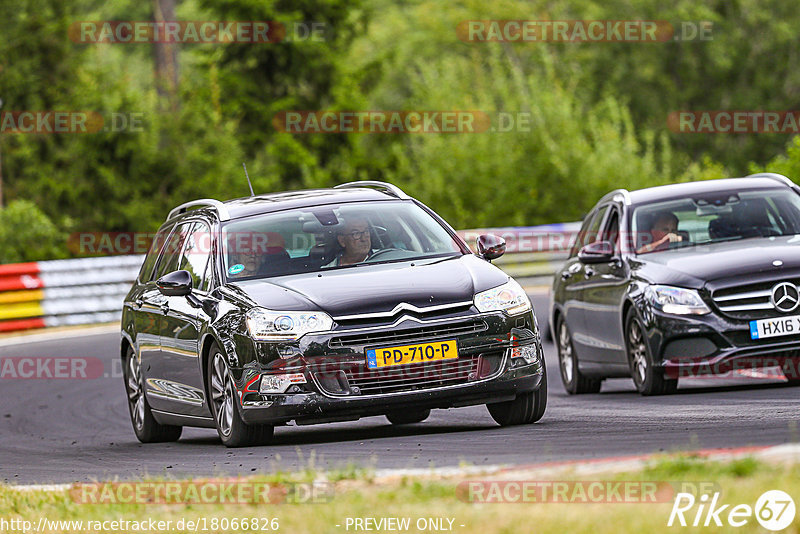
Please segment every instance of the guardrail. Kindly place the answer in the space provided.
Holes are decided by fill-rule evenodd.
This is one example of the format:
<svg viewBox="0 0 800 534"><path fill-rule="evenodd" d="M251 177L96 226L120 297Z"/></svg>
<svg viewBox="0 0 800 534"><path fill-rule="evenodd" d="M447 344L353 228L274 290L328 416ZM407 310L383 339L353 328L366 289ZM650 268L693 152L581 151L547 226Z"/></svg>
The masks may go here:
<svg viewBox="0 0 800 534"><path fill-rule="evenodd" d="M110 322L119 321L123 300L138 272L143 260L143 255L125 255L0 265L0 333L37 328ZM494 262L511 276L525 280L525 285L549 285L550 279L558 266L564 259L580 223L567 223L554 225L464 230L458 232L473 248L478 235L493 232L507 240L507 254Z"/></svg>
<svg viewBox="0 0 800 534"><path fill-rule="evenodd" d="M122 302L137 274L144 256L136 255L47 261L17 264L0 265L0 332L69 325L101 323L119 320Z"/></svg>

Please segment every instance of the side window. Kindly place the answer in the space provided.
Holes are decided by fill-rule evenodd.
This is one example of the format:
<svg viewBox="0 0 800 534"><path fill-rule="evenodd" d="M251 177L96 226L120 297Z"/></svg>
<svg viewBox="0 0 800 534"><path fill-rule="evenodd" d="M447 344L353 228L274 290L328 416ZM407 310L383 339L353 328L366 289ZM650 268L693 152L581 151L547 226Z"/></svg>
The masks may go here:
<svg viewBox="0 0 800 534"><path fill-rule="evenodd" d="M609 216L608 221L605 225L601 240L609 241L612 245L612 250L619 252L619 245L618 241L620 229L620 225L619 212L615 209L613 209Z"/></svg>
<svg viewBox="0 0 800 534"><path fill-rule="evenodd" d="M207 266L210 255L210 249L211 239L209 227L204 222L197 222L191 227L186 235L179 264L178 269L188 271L192 276L194 289L207 289L207 285L204 281Z"/></svg>
<svg viewBox="0 0 800 534"><path fill-rule="evenodd" d="M581 229L580 233L571 252L570 256L576 255L581 248L598 240L598 236L601 224L609 207L606 205L601 208L592 216L588 217Z"/></svg>
<svg viewBox="0 0 800 534"><path fill-rule="evenodd" d="M570 257L576 256L578 252L582 247L585 239L586 234L593 221L596 216L596 212L590 212L584 219L584 220L570 252Z"/></svg>
<svg viewBox="0 0 800 534"><path fill-rule="evenodd" d="M153 270L160 253L172 227L172 225L162 228L157 232L146 256L139 274L138 278L140 282L145 283L152 280Z"/></svg>
<svg viewBox="0 0 800 534"><path fill-rule="evenodd" d="M175 229L170 235L167 240L155 271L154 279L157 279L173 271L178 270L178 266L181 255L182 246L191 228L195 224L192 222L179 225Z"/></svg>

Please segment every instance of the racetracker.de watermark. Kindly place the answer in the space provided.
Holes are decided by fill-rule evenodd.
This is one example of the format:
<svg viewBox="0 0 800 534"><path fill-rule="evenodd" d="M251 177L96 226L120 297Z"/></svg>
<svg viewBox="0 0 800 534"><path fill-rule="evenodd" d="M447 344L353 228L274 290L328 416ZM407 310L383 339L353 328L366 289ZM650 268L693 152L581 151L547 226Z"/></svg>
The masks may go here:
<svg viewBox="0 0 800 534"><path fill-rule="evenodd" d="M712 41L713 24L708 21L683 21L676 23L659 20L467 20L459 23L456 28L457 35L462 41L475 43L492 42L541 42L588 43L611 42L646 43L677 41Z"/></svg>
<svg viewBox="0 0 800 534"><path fill-rule="evenodd" d="M706 361L692 362L690 358L670 360L665 368L665 377L670 378L725 379L738 379L742 378L770 380L800 380L800 358L785 358L765 356L761 357L742 358L712 362Z"/></svg>
<svg viewBox="0 0 800 534"><path fill-rule="evenodd" d="M122 376L121 366L118 360L112 360L110 371L106 371L104 362L100 358L90 357L36 356L34 357L6 357L0 358L0 380L30 380L53 379L82 380L91 380L101 378L107 378L112 376L117 378Z"/></svg>
<svg viewBox="0 0 800 534"><path fill-rule="evenodd" d="M107 115L94 111L44 111L25 110L21 111L6 111L0 112L0 134L92 134L104 132L144 132L144 113L138 112L113 112Z"/></svg>
<svg viewBox="0 0 800 534"><path fill-rule="evenodd" d="M488 131L492 121L487 113L482 111L432 110L391 111L369 110L355 111L307 111L294 110L278 112L273 118L273 127L280 132L301 134L312 133L386 133L403 134L412 133L416 134L427 133L479 133Z"/></svg>
<svg viewBox="0 0 800 534"><path fill-rule="evenodd" d="M67 237L67 249L79 256L112 255L144 254L148 252L159 235L154 233L142 232L76 232ZM276 247L298 249L311 248L316 242L315 235L304 233L292 234L288 239L275 232L242 231L244 232L225 232L225 251L229 254L268 254L274 251ZM213 235L205 230L194 232L181 232L180 236L169 241L164 249L168 254L181 253L188 255L206 255L213 252ZM163 240L155 245L159 248L164 246Z"/></svg>
<svg viewBox="0 0 800 534"><path fill-rule="evenodd" d="M486 504L525 503L548 503L591 504L598 503L639 504L672 502L676 495L683 493L690 494L703 494L717 489L716 483L705 481L547 481L525 480L473 480L459 483L456 489L456 496L463 502Z"/></svg>
<svg viewBox="0 0 800 534"><path fill-rule="evenodd" d="M74 43L89 44L173 43L190 44L221 44L242 43L257 44L301 41L318 42L327 41L328 26L325 22L313 21L285 23L274 21L183 21L78 21L71 24L68 30L69 37Z"/></svg>
<svg viewBox="0 0 800 534"><path fill-rule="evenodd" d="M314 504L330 502L334 496L334 487L332 483L324 482L300 483L287 483L261 482L245 480L195 480L189 481L115 482L77 483L70 488L69 494L73 502L80 504L142 504L165 505L177 504L186 505L221 504Z"/></svg>
<svg viewBox="0 0 800 534"><path fill-rule="evenodd" d="M667 117L667 125L673 133L730 134L800 134L800 110L767 111L761 110L713 110L691 111L687 110L670 112Z"/></svg>

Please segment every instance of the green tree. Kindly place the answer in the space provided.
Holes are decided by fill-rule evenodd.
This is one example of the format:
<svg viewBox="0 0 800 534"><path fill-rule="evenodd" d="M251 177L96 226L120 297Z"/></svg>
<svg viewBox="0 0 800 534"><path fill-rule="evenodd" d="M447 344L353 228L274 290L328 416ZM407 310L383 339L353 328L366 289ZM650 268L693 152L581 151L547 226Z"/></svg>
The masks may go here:
<svg viewBox="0 0 800 534"><path fill-rule="evenodd" d="M65 257L64 246L66 234L57 228L49 218L32 202L25 200L16 200L9 203L7 207L0 209L0 263L9 263L24 262Z"/></svg>

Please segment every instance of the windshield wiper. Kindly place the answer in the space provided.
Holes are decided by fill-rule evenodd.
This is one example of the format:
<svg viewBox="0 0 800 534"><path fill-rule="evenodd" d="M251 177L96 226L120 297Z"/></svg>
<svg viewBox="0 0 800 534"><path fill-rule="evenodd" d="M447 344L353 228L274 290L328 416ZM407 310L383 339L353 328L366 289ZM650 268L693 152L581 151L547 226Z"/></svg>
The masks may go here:
<svg viewBox="0 0 800 534"><path fill-rule="evenodd" d="M449 255L447 256L430 262L425 264L426 266L429 265L434 265L443 262L451 260L455 258L458 258L462 256L462 254L455 253L457 254Z"/></svg>
<svg viewBox="0 0 800 534"><path fill-rule="evenodd" d="M695 243L695 245L702 245L719 243L724 242L742 240L746 238L743 236L732 236L718 239L713 239L705 241Z"/></svg>

